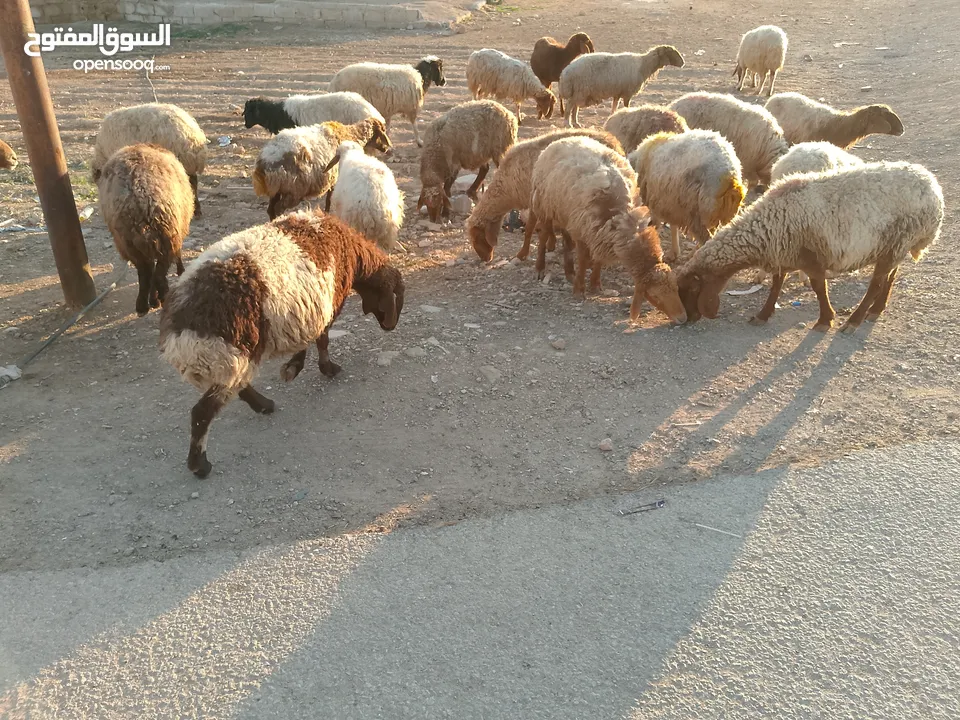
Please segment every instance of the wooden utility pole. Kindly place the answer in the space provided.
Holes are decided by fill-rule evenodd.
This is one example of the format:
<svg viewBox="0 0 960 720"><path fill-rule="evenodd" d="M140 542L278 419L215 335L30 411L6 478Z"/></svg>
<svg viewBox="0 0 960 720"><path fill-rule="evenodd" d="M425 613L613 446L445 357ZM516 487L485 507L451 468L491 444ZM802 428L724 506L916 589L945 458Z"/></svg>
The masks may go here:
<svg viewBox="0 0 960 720"><path fill-rule="evenodd" d="M66 304L72 307L84 306L93 300L96 293L56 120L41 58L27 55L24 48L34 27L28 0L0 0L0 47L42 208Z"/></svg>

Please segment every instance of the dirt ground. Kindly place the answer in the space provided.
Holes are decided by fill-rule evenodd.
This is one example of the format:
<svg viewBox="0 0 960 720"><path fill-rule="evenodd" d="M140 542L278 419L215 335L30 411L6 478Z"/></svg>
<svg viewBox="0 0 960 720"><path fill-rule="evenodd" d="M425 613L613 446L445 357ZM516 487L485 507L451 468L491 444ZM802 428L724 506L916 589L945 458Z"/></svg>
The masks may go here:
<svg viewBox="0 0 960 720"><path fill-rule="evenodd" d="M240 401L227 407L212 427L209 454L215 468L208 480L197 480L185 469L190 408L198 397L157 354L157 312L140 319L133 314L136 274L131 269L104 303L29 366L24 377L0 391L0 571L159 560L234 543L237 549L356 529L393 507L421 500L404 524L450 523L471 516L731 473L748 474L791 463L815 464L853 451L958 433L960 375L955 204L960 175L956 154L958 19L952 0L907 3L877 0L862 8L817 0L788 8L783 2L540 2L482 13L456 33L349 34L264 26L229 26L213 32L180 34L153 80L157 97L191 111L210 138L231 137L228 147L211 146L211 161L200 183L204 214L192 224L190 256L228 233L266 220L265 204L252 191L248 173L268 133L244 128L234 111L248 97L318 90L343 65L363 59L409 63L430 52L444 58L448 85L429 92L423 123L468 98L463 71L470 51L491 46L526 59L537 37L586 30L601 50L642 50L665 41L680 48L687 67L664 70L640 99L660 104L694 89L733 90L731 72L741 32L770 21L788 31L791 49L777 89L799 91L842 107L886 101L902 116L905 135L870 137L855 151L866 159L904 159L923 163L939 177L949 207L941 241L920 265L905 267L883 320L853 337L809 332L817 313L813 293L793 280L767 328L746 324L766 295L724 296L720 319L677 328L652 311L635 327L626 322L631 284L615 269L605 273L606 295L576 302L556 271L549 285L537 284L532 262L504 263L519 248L520 234L503 234L494 263L480 264L465 240L460 219L439 233L416 226L418 156L409 127L397 120L395 170L409 201L403 240L413 251L395 258L408 280L406 308L396 332L384 334L352 298L337 324L330 351L345 371L333 381L318 374L314 357L293 384L279 382L279 361L264 367L257 386L280 407L273 417L256 416ZM67 318L45 234L0 233L0 366L18 361ZM154 100L149 82L137 73L82 74L58 53L45 60L79 207L97 206L86 168L99 119L112 108ZM43 221L27 164L0 178L0 219L30 226ZM83 225L99 290L121 275L122 267L98 211ZM0 82L0 136L26 156L7 84ZM831 281L834 304L848 313L866 289L866 274ZM529 138L561 123L557 119L525 123L520 135ZM580 117L601 124L608 111L594 108ZM612 452L597 449L602 438L612 439Z"/></svg>

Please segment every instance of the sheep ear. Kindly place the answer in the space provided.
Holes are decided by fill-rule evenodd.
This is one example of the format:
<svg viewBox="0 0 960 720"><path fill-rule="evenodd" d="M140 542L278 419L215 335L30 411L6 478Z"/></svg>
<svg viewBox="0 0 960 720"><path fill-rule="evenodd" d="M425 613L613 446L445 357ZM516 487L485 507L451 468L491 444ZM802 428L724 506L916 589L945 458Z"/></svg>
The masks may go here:
<svg viewBox="0 0 960 720"><path fill-rule="evenodd" d="M325 172L328 172L339 163L340 157L337 153L332 160L328 164L325 168Z"/></svg>

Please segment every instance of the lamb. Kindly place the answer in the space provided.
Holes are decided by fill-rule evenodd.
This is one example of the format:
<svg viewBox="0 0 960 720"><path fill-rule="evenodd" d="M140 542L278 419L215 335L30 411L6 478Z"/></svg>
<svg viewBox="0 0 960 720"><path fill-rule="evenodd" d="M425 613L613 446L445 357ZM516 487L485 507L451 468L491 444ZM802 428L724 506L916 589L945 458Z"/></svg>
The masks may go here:
<svg viewBox="0 0 960 720"><path fill-rule="evenodd" d="M652 48L643 54L631 53L593 53L582 55L571 62L561 74L559 85L559 95L568 101L565 110L564 117L570 127L579 127L579 108L599 103L612 97L611 115L615 112L621 99L628 107L634 95L641 91L647 81L655 77L661 68L668 66L682 68L685 60L673 46L663 45Z"/></svg>
<svg viewBox="0 0 960 720"><path fill-rule="evenodd" d="M96 140L91 167L93 182L98 182L103 165L116 151L125 146L145 143L157 145L171 151L183 166L188 176L193 190L195 205L194 214L202 215L198 197L198 177L205 169L207 139L194 118L175 104L149 103L114 110L104 118Z"/></svg>
<svg viewBox="0 0 960 720"><path fill-rule="evenodd" d="M564 129L518 143L507 151L493 179L466 222L467 233L478 256L486 262L492 259L504 215L511 209L527 209L530 204L532 174L534 165L542 150L555 141L563 138L579 136L590 137L623 155L622 148L616 138L604 131L595 129ZM516 256L520 259L526 259L529 253L531 239L537 224L536 216L531 214L527 220L523 246Z"/></svg>
<svg viewBox="0 0 960 720"><path fill-rule="evenodd" d="M469 57L466 68L466 76L469 90L475 100L491 96L502 101L511 100L517 103L517 119L522 123L523 117L521 110L523 99L532 98L536 101L539 119L552 117L556 100L554 94L543 85L528 65L523 62L497 50L488 49L474 51Z"/></svg>
<svg viewBox="0 0 960 720"><path fill-rule="evenodd" d="M787 34L780 28L773 25L763 25L747 32L742 37L738 52L736 67L732 74L738 78L737 90L742 91L747 75L753 73L753 87L757 87L757 77L762 78L757 93L759 97L768 76L770 77L768 96L772 96L778 72L782 70L788 45Z"/></svg>
<svg viewBox="0 0 960 720"><path fill-rule="evenodd" d="M182 165L169 150L155 145L137 144L121 148L101 168L98 185L101 212L112 235L118 252L124 260L136 265L139 281L139 291L136 302L136 313L141 316L164 303L168 292L167 273L172 262L176 263L178 276L185 272L181 257L182 242L188 233L194 212L194 197L190 181Z"/></svg>
<svg viewBox="0 0 960 720"><path fill-rule="evenodd" d="M627 159L636 172L639 193L655 218L670 223L672 236L672 252L675 259L680 257L679 234L681 227L702 246L719 227L731 221L740 209L745 193L742 183L740 162L731 143L718 133L706 130L691 130L682 134L659 133L645 139Z"/></svg>
<svg viewBox="0 0 960 720"><path fill-rule="evenodd" d="M534 73L546 89L550 90L552 83L559 81L562 71L575 59L582 54L595 52L595 45L585 32L577 32L570 37L565 45L559 44L554 38L547 36L540 38L535 44L530 60L530 66ZM563 101L561 97L560 102L560 113L564 113Z"/></svg>
<svg viewBox="0 0 960 720"><path fill-rule="evenodd" d="M160 346L165 359L189 382L204 394L191 411L191 436L187 467L199 477L206 477L213 467L205 455L209 426L222 407L237 395L257 413L270 414L276 409L273 401L260 394L251 384L262 362L275 357L295 353L281 368L281 380L290 381L303 369L308 345L316 341L321 372L331 378L342 369L330 360L328 352L328 331L353 288L361 297L363 314L373 313L384 330L395 329L404 303L404 285L400 272L389 265L387 255L339 219L319 212L299 212L228 236L206 249L191 265L170 292L160 318Z"/></svg>
<svg viewBox="0 0 960 720"><path fill-rule="evenodd" d="M329 211L331 199L329 194L337 180L336 168L328 166L341 142L348 140L362 144L368 152L389 150L391 146L382 120L369 118L350 125L344 125L332 121L310 126L283 130L262 147L252 177L254 189L258 196L269 197L268 214L271 219L307 199L327 194L326 207Z"/></svg>
<svg viewBox="0 0 960 720"><path fill-rule="evenodd" d="M247 100L244 107L243 114L247 130L259 124L274 135L285 129L319 124L330 121L338 122L344 125L351 125L369 118L377 119L385 124L384 118L374 106L356 92L334 92L320 95L293 95L282 101L273 101L260 97Z"/></svg>
<svg viewBox="0 0 960 720"><path fill-rule="evenodd" d="M373 105L386 121L386 129L389 136L391 119L395 115L404 115L412 125L416 145L422 146L417 123L418 114L424 103L424 96L432 84L443 87L446 83L443 71L442 60L435 56L427 56L420 60L415 66L366 62L349 65L335 74L327 87L331 92L342 91L352 91L358 93Z"/></svg>
<svg viewBox="0 0 960 720"><path fill-rule="evenodd" d="M813 141L825 141L847 150L864 137L873 134L902 135L904 131L903 123L890 107L878 104L860 107L850 111L841 111L797 93L780 93L766 102L766 108L777 120L783 129L785 138L792 144Z"/></svg>
<svg viewBox="0 0 960 720"><path fill-rule="evenodd" d="M653 105L643 105L636 107L627 107L619 110L609 117L603 128L614 135L620 142L625 152L629 153L636 149L641 142L649 136L659 132L680 133L685 132L688 128L683 118L675 112L665 107Z"/></svg>
<svg viewBox="0 0 960 720"><path fill-rule="evenodd" d="M0 141L0 169L15 169L19 163L17 154L14 151L7 143Z"/></svg>
<svg viewBox="0 0 960 720"><path fill-rule="evenodd" d="M517 141L518 119L499 103L489 100L478 100L460 104L435 120L427 129L420 167L421 191L417 204L417 210L426 205L431 221L437 222L440 216L449 217L450 190L461 168L478 170L477 178L466 193L473 200L489 169L489 162L499 165L504 154Z"/></svg>
<svg viewBox="0 0 960 720"><path fill-rule="evenodd" d="M693 92L680 97L668 106L683 117L690 128L713 130L727 138L734 147L742 165L743 178L750 185L769 185L772 164L789 149L782 130L773 116L763 108L755 106L728 95L705 92Z"/></svg>
<svg viewBox="0 0 960 720"><path fill-rule="evenodd" d="M397 186L393 173L383 162L367 155L359 144L349 140L341 143L335 156L326 169L328 173L337 165L339 169L339 176L332 192L332 213L389 253L398 245L398 237L404 214L404 196Z"/></svg>
<svg viewBox="0 0 960 720"><path fill-rule="evenodd" d="M845 168L829 172L788 176L774 184L759 200L707 242L679 272L681 292L689 319L717 316L722 289L737 271L757 266L775 275L769 296L751 324L764 324L772 316L786 273L800 268L808 275L819 302L820 314L814 330L825 333L832 325L836 315L828 297L826 281L827 272L847 272L874 265L873 277L862 301L843 326L841 332L854 332L864 320L875 321L886 307L898 268L908 255L918 261L939 236L944 210L942 191L935 177L922 166L903 162L880 162Z"/></svg>
<svg viewBox="0 0 960 720"><path fill-rule="evenodd" d="M583 297L586 267L591 264L591 290L599 290L599 272L602 265L619 261L635 278L635 291L630 310L630 320L637 320L643 297L677 323L685 322L686 316L673 272L663 261L659 238L643 208L634 207L636 192L636 175L621 154L589 137L569 137L555 141L543 150L535 164L532 176L531 212L538 218L540 235L537 268L540 277L544 272L546 244L555 226L563 230L566 251L574 240L578 251L578 266L573 285L574 296ZM571 271L569 253L565 251L565 271Z"/></svg>

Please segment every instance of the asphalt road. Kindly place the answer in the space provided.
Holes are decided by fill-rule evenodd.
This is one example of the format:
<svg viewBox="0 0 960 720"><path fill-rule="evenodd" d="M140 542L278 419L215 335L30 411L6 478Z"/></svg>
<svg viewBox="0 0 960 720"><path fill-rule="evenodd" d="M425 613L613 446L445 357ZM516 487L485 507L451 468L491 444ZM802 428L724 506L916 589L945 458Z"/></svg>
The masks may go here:
<svg viewBox="0 0 960 720"><path fill-rule="evenodd" d="M358 534L247 553L208 554L123 568L0 575L0 716L14 718L391 718L829 718L959 718L960 668L960 443L943 442L860 453L816 469L723 478L652 492L533 510L439 528ZM623 516L617 511L663 497L663 509Z"/></svg>

